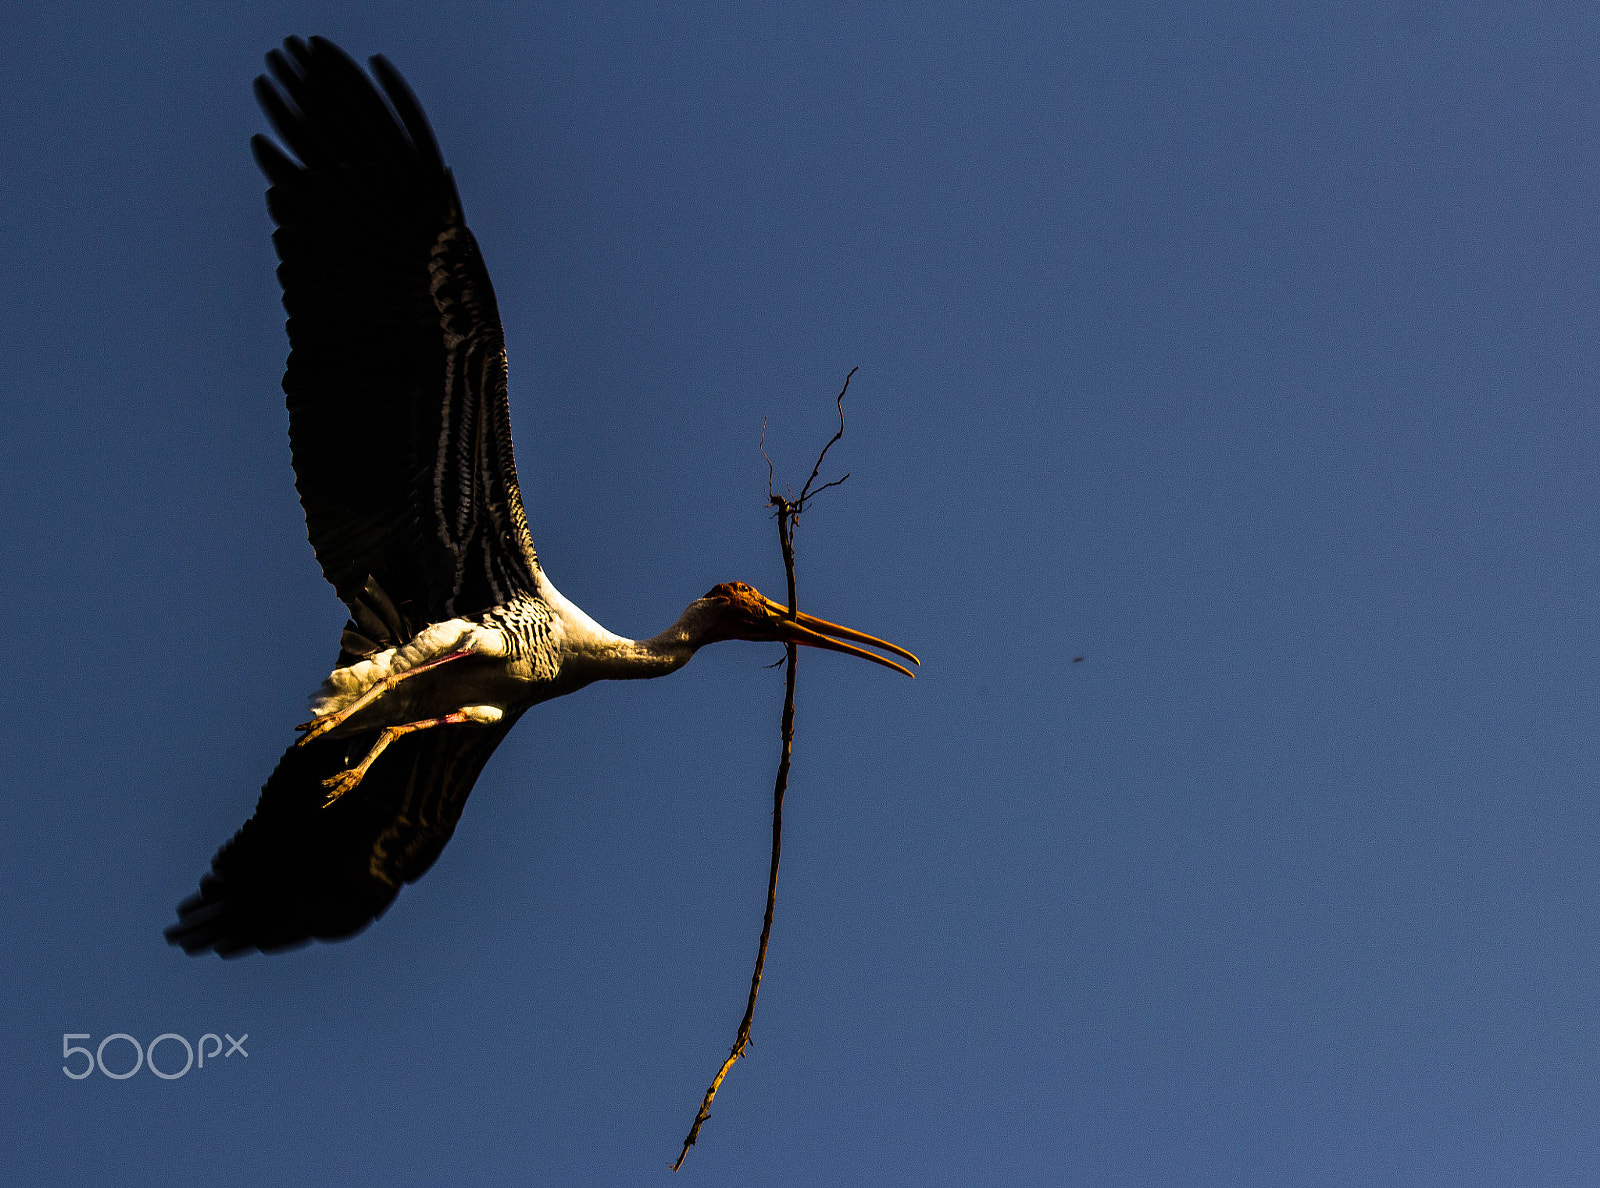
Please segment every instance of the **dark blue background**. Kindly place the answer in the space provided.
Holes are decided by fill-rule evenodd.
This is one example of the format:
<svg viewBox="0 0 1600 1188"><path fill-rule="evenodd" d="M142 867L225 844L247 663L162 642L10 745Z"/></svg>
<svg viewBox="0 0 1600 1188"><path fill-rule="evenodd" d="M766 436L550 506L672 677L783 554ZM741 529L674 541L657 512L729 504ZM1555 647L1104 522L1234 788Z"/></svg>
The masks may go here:
<svg viewBox="0 0 1600 1188"><path fill-rule="evenodd" d="M261 182L247 152L261 54L287 34L316 32L399 65L429 111L496 280L508 335L518 456L534 537L554 582L613 630L648 636L717 580L783 589L758 437L796 483L832 427L834 392L858 364L837 469L853 472L800 525L802 606L906 644L927 662L917 682L835 656L805 655L778 918L750 1058L734 1069L682 1177L697 1184L1465 1185L1594 1183L1600 1176L1600 812L1595 808L1600 417L1600 16L1590 4L1340 4L640 5L8 5L0 16L4 589L0 838L0 1160L26 1183L660 1183L740 1015L759 926L781 682L775 646L721 645L669 680L595 688L532 712L494 758L438 867L356 941L234 963L185 959L160 940L173 906L244 817L333 655L343 613L315 568L292 487L279 378L286 349ZM60 1034L249 1032L248 1051L174 1081L63 1077Z"/></svg>

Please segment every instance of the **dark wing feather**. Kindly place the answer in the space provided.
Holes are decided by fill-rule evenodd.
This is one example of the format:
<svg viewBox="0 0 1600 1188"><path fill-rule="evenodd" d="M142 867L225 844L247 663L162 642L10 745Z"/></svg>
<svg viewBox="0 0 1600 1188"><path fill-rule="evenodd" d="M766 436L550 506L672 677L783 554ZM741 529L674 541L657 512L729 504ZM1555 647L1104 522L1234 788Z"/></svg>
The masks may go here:
<svg viewBox="0 0 1600 1188"><path fill-rule="evenodd" d="M324 574L350 609L356 647L394 645L430 622L476 613L535 589L537 562L521 501L511 443L503 334L491 282L428 123L404 81L385 60L373 58L372 70L383 92L334 44L314 37L307 43L293 38L267 56L271 74L257 79L257 96L292 158L260 135L251 142L267 178L291 349L285 380L294 468L309 535Z"/></svg>
<svg viewBox="0 0 1600 1188"><path fill-rule="evenodd" d="M225 957L291 948L315 939L334 940L350 936L384 913L402 886L423 876L452 835L477 776L510 727L504 722L487 727L447 726L414 733L394 742L358 787L327 808L322 781L358 761L376 737L372 732L346 738L323 738L287 750L264 788L254 816L216 855L198 893L178 905L179 921L166 931L167 940L193 954L213 950Z"/></svg>

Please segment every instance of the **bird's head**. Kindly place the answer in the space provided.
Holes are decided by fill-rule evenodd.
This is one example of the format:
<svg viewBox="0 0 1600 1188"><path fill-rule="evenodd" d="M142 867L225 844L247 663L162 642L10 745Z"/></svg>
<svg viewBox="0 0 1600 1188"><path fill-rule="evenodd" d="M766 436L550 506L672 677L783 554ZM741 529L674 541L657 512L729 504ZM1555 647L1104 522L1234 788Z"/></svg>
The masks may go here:
<svg viewBox="0 0 1600 1188"><path fill-rule="evenodd" d="M822 648L865 658L910 676L916 675L904 666L857 644L863 644L894 653L919 666L921 661L911 652L879 638L802 613L791 616L788 608L767 598L754 588L741 581L716 585L700 600L709 612L709 621L703 643L734 639L753 641L775 641Z"/></svg>

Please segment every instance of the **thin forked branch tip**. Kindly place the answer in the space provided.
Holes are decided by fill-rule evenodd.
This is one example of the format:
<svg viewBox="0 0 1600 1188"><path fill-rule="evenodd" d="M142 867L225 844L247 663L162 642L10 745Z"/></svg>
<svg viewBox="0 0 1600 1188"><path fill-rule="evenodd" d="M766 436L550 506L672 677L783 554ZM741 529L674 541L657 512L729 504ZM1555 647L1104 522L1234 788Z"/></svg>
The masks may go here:
<svg viewBox="0 0 1600 1188"><path fill-rule="evenodd" d="M745 1011L731 1049L704 1094L699 1109L675 1162L669 1166L675 1172L680 1169L690 1148L696 1144L702 1125L708 1119L713 1101L732 1065L745 1055L751 1043L751 1028L774 918L781 851L783 804L792 757L795 705L797 645L786 644L785 702L780 727L781 753L774 785L771 851L768 888L762 930ZM791 500L773 493L773 466L764 448L766 424L763 420L761 448L769 468L768 502L775 507L789 596L789 617L798 616L793 540L794 526L807 501L823 491L844 481L848 474L813 491L813 486L827 453L844 433L842 401L857 367L851 369L836 401L840 422L839 429L823 448L799 497Z"/></svg>

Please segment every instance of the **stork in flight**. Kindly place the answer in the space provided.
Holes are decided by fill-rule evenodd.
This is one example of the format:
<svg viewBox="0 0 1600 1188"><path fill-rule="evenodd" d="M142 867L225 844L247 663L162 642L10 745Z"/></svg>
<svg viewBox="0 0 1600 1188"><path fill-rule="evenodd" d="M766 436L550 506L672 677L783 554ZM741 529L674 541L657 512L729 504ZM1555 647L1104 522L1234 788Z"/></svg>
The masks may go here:
<svg viewBox="0 0 1600 1188"><path fill-rule="evenodd" d="M543 572L530 539L512 454L503 332L490 279L425 116L400 74L382 57L371 59L372 80L336 46L322 38L292 39L270 54L255 93L289 153L259 134L251 143L266 177L291 348L284 380L296 483L316 559L349 613L336 666L312 702L312 717L265 784L255 814L220 851L165 936L190 954L214 951L225 957L347 937L383 914L402 886L425 874L451 836L474 782L497 745L527 708L600 680L657 677L679 669L705 644L728 639L793 642L861 656L911 675L909 669L858 644L917 659L897 645L780 606L742 582L718 584L656 637L634 641L609 632L559 593Z"/></svg>

